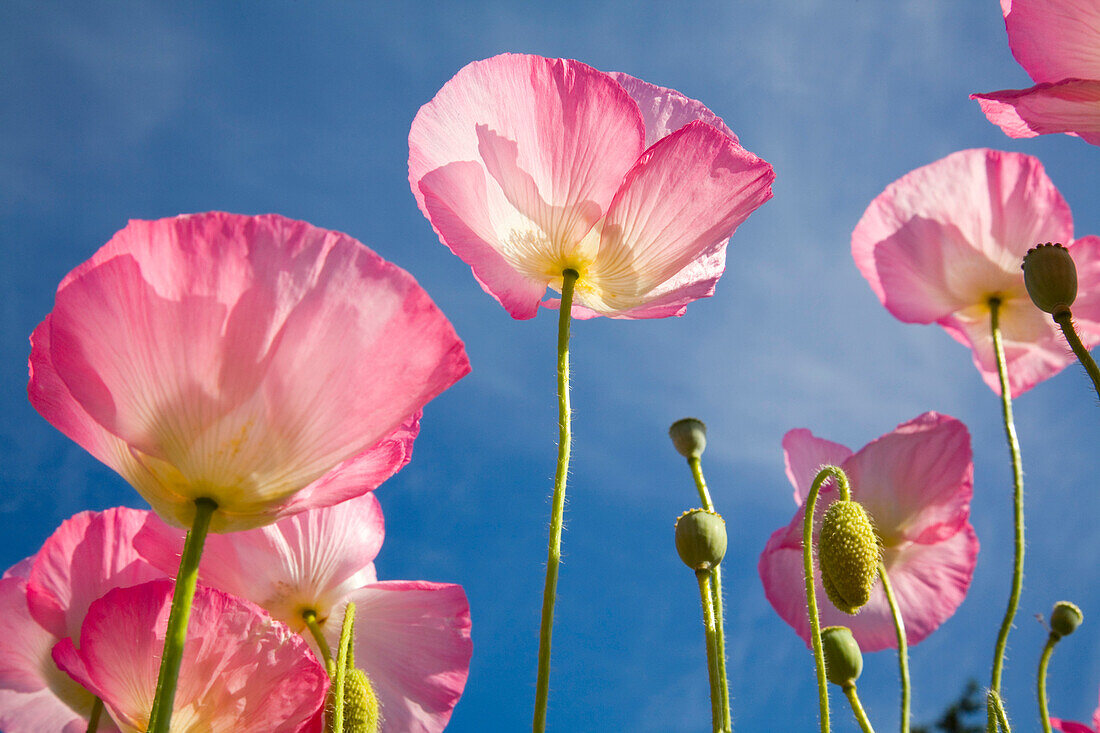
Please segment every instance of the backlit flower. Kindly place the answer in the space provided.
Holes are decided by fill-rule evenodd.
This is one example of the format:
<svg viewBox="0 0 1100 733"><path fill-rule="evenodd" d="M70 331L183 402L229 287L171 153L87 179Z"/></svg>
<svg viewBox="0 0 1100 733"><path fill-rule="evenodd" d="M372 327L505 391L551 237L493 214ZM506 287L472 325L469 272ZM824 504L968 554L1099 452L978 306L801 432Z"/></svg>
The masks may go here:
<svg viewBox="0 0 1100 733"><path fill-rule="evenodd" d="M84 733L95 697L56 666L51 655L53 647L64 638L79 639L83 623L91 604L111 589L142 583L166 575L139 557L131 542L150 512L116 507L102 512L83 512L65 521L46 541L30 562L15 566L0 582L0 728L8 733L38 733L42 731ZM104 733L117 730L109 720L101 720L98 730Z"/></svg>
<svg viewBox="0 0 1100 733"><path fill-rule="evenodd" d="M272 215L253 217L211 212L154 221L134 221L60 283L53 310L32 335L30 398L44 417L128 480L166 521L190 527L196 499L211 498L219 505L210 526L215 533L255 527L311 506L329 505L372 489L407 462L422 405L469 371L464 349L447 320L410 276L346 235Z"/></svg>
<svg viewBox="0 0 1100 733"><path fill-rule="evenodd" d="M795 488L794 499L800 507L788 526L773 532L757 564L767 598L782 618L810 645L810 632L802 560L803 503L822 464L841 466L851 481L851 497L866 509L882 548L882 557L906 627L908 644L913 645L924 639L955 611L967 593L976 562L978 542L969 520L973 470L969 434L961 421L930 411L902 425L853 454L847 447L815 437L808 429L788 431L783 441L787 474ZM819 569L815 571L816 590L822 626L843 625L851 629L863 652L897 647L892 616L880 582L876 582L869 601L854 617L837 610L826 599ZM822 488L816 504L815 537L819 534L824 509L839 495L831 480Z"/></svg>
<svg viewBox="0 0 1100 733"><path fill-rule="evenodd" d="M381 707L383 733L437 733L444 728L465 686L472 649L468 601L461 586L420 581L377 581L373 561L382 544L384 534L381 507L371 493L334 506L306 511L256 530L208 537L200 568L200 582L251 600L314 643L302 614L311 611L335 654L346 603L355 602L355 662L367 675ZM169 571L177 565L184 534L150 517L134 544L149 561Z"/></svg>
<svg viewBox="0 0 1100 733"><path fill-rule="evenodd" d="M909 323L938 323L956 340L972 349L974 362L986 383L999 395L1000 390L992 340L990 300L997 299L1011 394L1016 396L1064 368L1075 359L1050 316L1034 306L1026 290L1021 264L1027 250L1039 243L1059 242L1064 244L1077 264L1080 294L1072 309L1087 347L1097 343L1100 330L1100 238L1090 235L1074 241L1072 217L1068 206L1035 157L984 149L960 151L909 173L893 183L871 203L852 233L852 254L859 269L885 307L899 320Z"/></svg>
<svg viewBox="0 0 1100 733"><path fill-rule="evenodd" d="M699 102L623 74L606 74L577 61L508 54L468 64L415 116L410 133L409 179L416 201L445 245L471 267L478 282L516 318L533 318L548 287L560 291L564 269L578 272L573 315L648 318L682 314L688 302L711 295L724 268L725 244L738 225L771 196L772 168L764 161L743 149L723 121Z"/></svg>
<svg viewBox="0 0 1100 733"><path fill-rule="evenodd" d="M328 688L328 675L301 638L252 603L200 585L195 594L169 730L178 733L197 731L233 731L237 733L292 733L312 729ZM79 641L66 638L52 652L57 665L103 700L105 707L124 733L146 732L156 686L173 588L172 580L164 579L112 590L91 605L83 623Z"/></svg>
<svg viewBox="0 0 1100 733"><path fill-rule="evenodd" d="M1014 56L1037 85L1025 90L1009 90L971 95L980 105L987 118L1011 137L1020 138L1053 133L1073 133L1092 144L1100 146L1100 6L1094 0L1001 0L1010 47Z"/></svg>

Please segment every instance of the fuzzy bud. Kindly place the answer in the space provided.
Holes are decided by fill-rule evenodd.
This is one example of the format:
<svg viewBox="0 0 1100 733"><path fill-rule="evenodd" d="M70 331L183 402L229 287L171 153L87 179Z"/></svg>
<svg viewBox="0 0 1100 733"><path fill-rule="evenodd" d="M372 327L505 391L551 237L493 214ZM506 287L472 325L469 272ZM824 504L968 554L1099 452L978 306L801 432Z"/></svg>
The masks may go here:
<svg viewBox="0 0 1100 733"><path fill-rule="evenodd" d="M724 556L727 545L727 538L724 521L719 514L701 509L692 509L682 514L676 522L675 543L678 553L685 564L694 570L708 570L718 566Z"/></svg>
<svg viewBox="0 0 1100 733"><path fill-rule="evenodd" d="M1083 621L1083 613L1077 605L1067 601L1061 601L1056 603L1051 613L1050 620L1051 632L1061 637L1072 634Z"/></svg>
<svg viewBox="0 0 1100 733"><path fill-rule="evenodd" d="M1061 244L1048 243L1038 245L1030 249L1024 258L1022 266L1026 287L1029 295L1036 306L1047 313L1056 314L1069 309L1075 299L1077 292L1077 274L1075 264L1068 250Z"/></svg>
<svg viewBox="0 0 1100 733"><path fill-rule="evenodd" d="M378 733L381 729L381 721L378 700L364 672L356 667L347 670L344 682L344 730L356 733ZM331 731L333 718L331 713L335 705L335 685L330 685L326 707L328 712L326 731Z"/></svg>
<svg viewBox="0 0 1100 733"><path fill-rule="evenodd" d="M706 448L706 425L701 421L694 418L683 418L672 424L669 429L669 435L677 451L686 458L700 457Z"/></svg>
<svg viewBox="0 0 1100 733"><path fill-rule="evenodd" d="M852 501L836 501L825 511L819 539L818 555L824 589L835 607L845 613L854 615L868 602L876 576L880 555L879 545L867 513L859 503Z"/></svg>
<svg viewBox="0 0 1100 733"><path fill-rule="evenodd" d="M849 628L842 626L830 626L822 630L821 634L822 646L826 670L826 676L829 681L841 687L855 683L862 671L863 663L861 651L858 644Z"/></svg>

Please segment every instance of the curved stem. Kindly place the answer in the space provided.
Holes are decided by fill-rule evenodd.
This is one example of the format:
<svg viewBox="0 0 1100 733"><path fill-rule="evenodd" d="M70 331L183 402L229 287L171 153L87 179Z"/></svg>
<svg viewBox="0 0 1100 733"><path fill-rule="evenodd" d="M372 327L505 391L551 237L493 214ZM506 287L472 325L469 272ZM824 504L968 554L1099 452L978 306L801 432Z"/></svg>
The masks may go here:
<svg viewBox="0 0 1100 733"><path fill-rule="evenodd" d="M98 726L104 707L102 699L96 696L90 715L88 725L86 729L86 733L96 733Z"/></svg>
<svg viewBox="0 0 1100 733"><path fill-rule="evenodd" d="M321 653L324 666L328 669L333 660L330 648L319 625L315 610L309 609L302 612L302 617L306 625L318 646Z"/></svg>
<svg viewBox="0 0 1100 733"><path fill-rule="evenodd" d="M803 558L805 585L811 630L811 639L817 673L821 733L829 733L829 708L827 682L816 598L813 565L813 528L816 502L822 485L828 478L833 477L837 479L842 499L846 500L850 499L850 489L847 477L838 466L824 466L816 476L804 504L803 549Z"/></svg>
<svg viewBox="0 0 1100 733"><path fill-rule="evenodd" d="M996 642L991 683L991 692L996 693L995 701L1003 716L1003 703L1001 699L1001 680L1007 641L1019 604L1023 578L1024 552L1023 472L1019 446L1013 421L1011 397L1006 364L999 322L1000 299L992 298L989 302L991 317L991 329L1001 393L1002 413L1012 466L1014 487L1014 557L1013 576L1009 600ZM992 722L992 710L987 717L987 729Z"/></svg>
<svg viewBox="0 0 1100 733"><path fill-rule="evenodd" d="M848 700L863 733L875 733L858 697L855 683L853 682L843 686L843 690Z"/></svg>
<svg viewBox="0 0 1100 733"><path fill-rule="evenodd" d="M349 602L346 607L340 636L336 666L336 673L333 683L333 720L332 733L343 733L344 723L344 700L345 682L347 675L353 630L355 607L355 603Z"/></svg>
<svg viewBox="0 0 1100 733"><path fill-rule="evenodd" d="M696 575L700 591L704 620L712 716L712 728L715 733L720 733L724 730L722 726L722 700L717 658L717 646L715 620L713 609L713 600L711 596L710 573L706 570L697 570Z"/></svg>
<svg viewBox="0 0 1100 733"><path fill-rule="evenodd" d="M723 721L726 730L732 730L724 637L724 597L722 591L722 570L720 564L711 570L712 588L712 606L715 619L718 667ZM692 456L687 459L704 509L711 512L715 510L703 473L700 456Z"/></svg>
<svg viewBox="0 0 1100 733"><path fill-rule="evenodd" d="M542 608L533 730L537 733L545 732L549 684L552 627L560 558L561 536L570 450L569 354L568 349L573 295L578 273L570 269L563 272L557 347L557 380L559 411L559 439L557 465L554 486L547 565Z"/></svg>
<svg viewBox="0 0 1100 733"><path fill-rule="evenodd" d="M1099 397L1100 397L1100 370L1088 351L1084 346L1077 334L1072 322L1072 316L1069 308L1054 314L1053 318L1060 327L1074 353L1087 372Z"/></svg>
<svg viewBox="0 0 1100 733"><path fill-rule="evenodd" d="M194 501L196 509L192 529L187 533L178 573L167 627L156 692L150 719L149 733L165 733L169 730L192 603L196 587L200 559L211 520L217 505L212 499L201 498Z"/></svg>
<svg viewBox="0 0 1100 733"><path fill-rule="evenodd" d="M904 621L894 595L884 563L880 562L878 568L879 574L888 603L893 618L898 646L898 655L901 686L901 712L900 729L901 733L909 733L910 725L910 681L907 648L907 640Z"/></svg>
<svg viewBox="0 0 1100 733"><path fill-rule="evenodd" d="M1044 733L1052 733L1048 709L1048 701L1046 689L1047 669L1055 646L1061 637L1053 632L1049 636L1041 656L1038 671L1037 689L1040 717Z"/></svg>

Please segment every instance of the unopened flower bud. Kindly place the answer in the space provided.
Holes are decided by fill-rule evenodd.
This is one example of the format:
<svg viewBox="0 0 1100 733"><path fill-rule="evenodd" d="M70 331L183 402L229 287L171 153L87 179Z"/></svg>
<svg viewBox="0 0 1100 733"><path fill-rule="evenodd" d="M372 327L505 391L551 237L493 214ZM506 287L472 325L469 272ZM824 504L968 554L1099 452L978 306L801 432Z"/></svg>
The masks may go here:
<svg viewBox="0 0 1100 733"><path fill-rule="evenodd" d="M1077 605L1067 601L1061 601L1055 604L1050 617L1050 625L1051 631L1059 636L1066 636L1073 633L1083 620L1083 613Z"/></svg>
<svg viewBox="0 0 1100 733"><path fill-rule="evenodd" d="M381 729L381 722L378 701L366 675L361 669L352 668L347 670L344 682L344 730L356 733L378 733ZM335 685L329 689L327 706L328 710L326 731L332 731L332 710L335 704Z"/></svg>
<svg viewBox="0 0 1100 733"><path fill-rule="evenodd" d="M859 503L852 501L836 501L825 511L819 539L818 552L823 586L834 607L853 616L868 602L875 579L880 556L879 546L868 515Z"/></svg>
<svg viewBox="0 0 1100 733"><path fill-rule="evenodd" d="M692 509L682 514L676 522L675 543L678 553L685 564L694 570L708 570L717 566L724 556L727 545L727 538L724 521L719 514L702 509Z"/></svg>
<svg viewBox="0 0 1100 733"><path fill-rule="evenodd" d="M1024 280L1029 295L1036 306L1047 313L1054 314L1064 310L1068 310L1074 301L1077 293L1077 272L1071 255L1063 245L1054 243L1039 244L1029 250L1023 261Z"/></svg>
<svg viewBox="0 0 1100 733"><path fill-rule="evenodd" d="M860 648L850 629L843 626L830 626L822 630L821 635L822 646L826 670L826 676L829 681L839 686L854 684L862 672L863 662Z"/></svg>
<svg viewBox="0 0 1100 733"><path fill-rule="evenodd" d="M669 429L669 435L677 451L686 458L699 457L704 452L706 445L706 425L701 421L694 418L684 418L673 423Z"/></svg>

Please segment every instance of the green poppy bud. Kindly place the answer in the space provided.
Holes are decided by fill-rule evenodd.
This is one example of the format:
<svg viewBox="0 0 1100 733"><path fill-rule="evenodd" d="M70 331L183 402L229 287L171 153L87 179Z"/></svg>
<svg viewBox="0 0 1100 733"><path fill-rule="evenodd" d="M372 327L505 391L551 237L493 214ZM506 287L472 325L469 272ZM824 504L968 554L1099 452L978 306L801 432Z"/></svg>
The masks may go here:
<svg viewBox="0 0 1100 733"><path fill-rule="evenodd" d="M1036 306L1047 313L1055 314L1069 309L1075 299L1077 292L1077 274L1073 258L1063 245L1054 243L1039 244L1027 252L1022 265L1026 287L1029 295Z"/></svg>
<svg viewBox="0 0 1100 733"><path fill-rule="evenodd" d="M700 457L706 448L706 425L701 421L694 418L684 418L673 423L669 429L669 435L677 451L686 458Z"/></svg>
<svg viewBox="0 0 1100 733"><path fill-rule="evenodd" d="M719 514L701 509L692 509L682 514L676 522L675 543L678 553L683 561L694 570L708 570L717 566L721 561L727 548L727 538L724 521Z"/></svg>
<svg viewBox="0 0 1100 733"><path fill-rule="evenodd" d="M829 681L841 687L855 683L862 671L863 663L861 652L858 644L849 628L842 626L830 626L822 630L821 634L822 646L826 670L826 676Z"/></svg>
<svg viewBox="0 0 1100 733"><path fill-rule="evenodd" d="M1083 621L1083 613L1077 605L1067 601L1061 601L1055 604L1050 617L1050 627L1052 632L1060 637L1072 634Z"/></svg>
<svg viewBox="0 0 1100 733"><path fill-rule="evenodd" d="M378 701L366 675L361 669L352 668L347 670L344 682L344 730L350 733L378 733L381 729L381 720ZM326 731L331 731L333 723L332 711L335 704L335 686L330 686L326 708Z"/></svg>
<svg viewBox="0 0 1100 733"><path fill-rule="evenodd" d="M819 539L818 554L823 586L834 607L853 616L868 602L875 579L880 556L879 545L867 513L859 503L852 501L836 501L825 512Z"/></svg>

